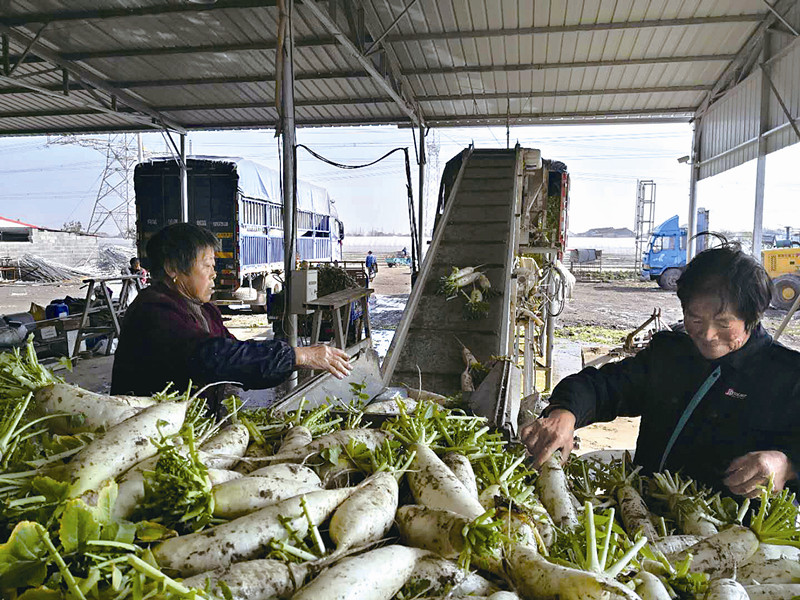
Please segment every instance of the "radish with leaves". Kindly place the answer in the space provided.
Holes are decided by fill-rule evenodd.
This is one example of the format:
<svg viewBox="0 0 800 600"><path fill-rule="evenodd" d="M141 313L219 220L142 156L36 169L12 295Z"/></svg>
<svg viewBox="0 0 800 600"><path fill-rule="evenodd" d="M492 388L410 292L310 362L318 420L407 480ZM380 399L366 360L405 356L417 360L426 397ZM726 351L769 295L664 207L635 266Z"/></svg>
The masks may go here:
<svg viewBox="0 0 800 600"><path fill-rule="evenodd" d="M68 466L70 488L69 493L72 497L80 495L89 490L98 488L105 480L113 478L145 459L155 455L158 449L150 440L178 434L183 424L187 406L185 402L179 403L167 402L150 407L114 427L94 440L72 459Z"/></svg>
<svg viewBox="0 0 800 600"><path fill-rule="evenodd" d="M318 491L288 499L231 521L202 531L169 539L153 548L153 554L162 567L186 576L227 566L240 561L253 559L268 553L271 541L283 541L289 539L290 531L302 538L310 529L320 524L352 493L352 489Z"/></svg>

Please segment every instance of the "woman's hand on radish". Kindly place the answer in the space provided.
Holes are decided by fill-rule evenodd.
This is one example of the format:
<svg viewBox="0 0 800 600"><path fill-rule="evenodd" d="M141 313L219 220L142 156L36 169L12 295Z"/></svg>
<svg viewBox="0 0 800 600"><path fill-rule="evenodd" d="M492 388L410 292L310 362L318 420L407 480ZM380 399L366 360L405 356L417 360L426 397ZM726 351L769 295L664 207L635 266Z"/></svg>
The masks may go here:
<svg viewBox="0 0 800 600"><path fill-rule="evenodd" d="M573 448L574 443L575 417L573 413L564 409L556 409L546 417L538 419L521 430L520 438L527 448L528 453L532 457L534 465L538 468L549 459L556 450L561 450L562 463L566 462Z"/></svg>
<svg viewBox="0 0 800 600"><path fill-rule="evenodd" d="M352 368L349 359L349 355L341 349L331 346L322 344L313 346L295 348L295 360L296 366L319 370L323 370L327 371L339 379L349 376Z"/></svg>
<svg viewBox="0 0 800 600"><path fill-rule="evenodd" d="M769 477L773 477L774 490L779 491L783 489L786 482L797 477L797 472L788 457L782 452L774 450L751 452L732 461L726 471L726 478L722 481L732 493L750 498L758 496L760 492L759 487L767 484Z"/></svg>

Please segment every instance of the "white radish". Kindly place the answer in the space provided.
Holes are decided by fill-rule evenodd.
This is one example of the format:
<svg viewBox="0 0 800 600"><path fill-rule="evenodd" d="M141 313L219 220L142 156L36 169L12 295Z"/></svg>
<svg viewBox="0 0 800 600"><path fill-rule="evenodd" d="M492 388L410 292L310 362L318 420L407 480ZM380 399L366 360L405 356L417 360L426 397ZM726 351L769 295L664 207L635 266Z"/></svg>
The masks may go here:
<svg viewBox="0 0 800 600"><path fill-rule="evenodd" d="M659 538L655 540L649 540L652 546L666 555L674 554L682 551L700 541L700 537L693 535L673 535Z"/></svg>
<svg viewBox="0 0 800 600"><path fill-rule="evenodd" d="M471 520L483 514L485 510L478 500L461 482L453 473L451 469L428 447L422 444L415 444L410 448L415 454L407 479L416 503L431 508L449 510L466 517Z"/></svg>
<svg viewBox="0 0 800 600"><path fill-rule="evenodd" d="M425 551L398 545L390 545L367 552L363 554L343 559L324 571L295 594L291 600L385 600L393 597L406 583L418 561L426 555Z"/></svg>
<svg viewBox="0 0 800 600"><path fill-rule="evenodd" d="M385 472L379 472L366 481L336 509L329 523L329 535L336 545L336 554L340 554L351 548L362 546L383 538L392 526L398 505L398 484L394 476Z"/></svg>
<svg viewBox="0 0 800 600"><path fill-rule="evenodd" d="M640 596L642 600L672 600L672 597L664 584L659 577L647 571L642 570L635 576L636 588L636 593Z"/></svg>
<svg viewBox="0 0 800 600"><path fill-rule="evenodd" d="M559 461L555 456L551 456L542 466L536 483L542 503L556 526L564 530L573 531L579 526L578 516L571 498L572 494L569 490L566 477Z"/></svg>
<svg viewBox="0 0 800 600"><path fill-rule="evenodd" d="M616 494L619 507L619 512L626 530L631 537L633 538L637 532L641 530L644 536L650 541L657 539L659 536L651 520L649 511L643 499L637 490L628 483L617 488Z"/></svg>
<svg viewBox="0 0 800 600"><path fill-rule="evenodd" d="M373 451L392 435L387 432L375 429L361 428L359 429L343 430L324 435L304 446L287 452L280 452L268 458L270 461L293 462L301 462L309 457L329 448L346 446L351 440L357 443L363 443L369 451Z"/></svg>
<svg viewBox="0 0 800 600"><path fill-rule="evenodd" d="M278 453L285 453L292 452L298 449L306 446L313 440L313 436L308 428L304 426L294 426L285 434L280 447Z"/></svg>
<svg viewBox="0 0 800 600"><path fill-rule="evenodd" d="M153 456L158 452L156 446L151 442L151 438L158 439L162 436L170 436L178 433L183 424L187 407L187 402L176 403L166 402L145 409L138 414L117 425L96 438L80 451L69 463L68 478L70 484L69 497L78 496L91 489L98 489L103 482L117 476L143 460Z"/></svg>
<svg viewBox="0 0 800 600"><path fill-rule="evenodd" d="M39 389L34 393L34 405L37 411L47 414L58 413L67 413L81 418L77 419L67 417L47 420L48 426L56 433L94 432L108 429L137 414L145 408L155 405L156 401L148 397L124 396L109 396L95 393L67 383L55 383Z"/></svg>
<svg viewBox="0 0 800 600"><path fill-rule="evenodd" d="M321 481L318 475L310 468L306 466L289 463L272 465L260 468L250 473L248 477L278 477L288 479L295 479L300 482L318 485L321 485Z"/></svg>
<svg viewBox="0 0 800 600"><path fill-rule="evenodd" d="M213 516L229 519L234 519L279 502L299 495L320 490L320 483L308 482L293 478L277 477L260 477L247 476L224 483L214 487L211 491L214 501Z"/></svg>
<svg viewBox="0 0 800 600"><path fill-rule="evenodd" d="M284 541L289 538L288 525L301 537L307 534L309 523L304 513L303 500L313 525L318 525L325 521L340 503L352 493L352 489L317 491L288 499L204 531L168 539L152 549L159 566L183 576L187 576L227 566L240 561L253 559L266 554L272 541Z"/></svg>
<svg viewBox="0 0 800 600"><path fill-rule="evenodd" d="M537 530L542 542L546 548L552 546L556 536L552 521L546 510L535 496L530 496L527 501L527 509L531 511L532 516L531 521L536 530ZM479 499L484 509L488 509L509 504L504 500L499 484L494 484L489 486L480 494ZM500 500L499 505L497 500Z"/></svg>
<svg viewBox="0 0 800 600"><path fill-rule="evenodd" d="M442 460L451 470L454 474L464 486L473 496L478 497L477 483L475 474L469 459L461 453L453 452L449 452L442 456Z"/></svg>
<svg viewBox="0 0 800 600"><path fill-rule="evenodd" d="M406 385L406 392L408 397L418 402L423 401L430 401L440 405L446 405L449 401L447 397L436 393L421 389L410 388L410 387Z"/></svg>
<svg viewBox="0 0 800 600"><path fill-rule="evenodd" d="M751 585L746 585L745 590L750 600L791 600L796 597L800 596L800 583L789 583L785 584L773 584Z"/></svg>
<svg viewBox="0 0 800 600"><path fill-rule="evenodd" d="M409 584L426 585L427 589L421 593L433 596L443 595L447 589L452 597L471 596L487 596L499 590L494 584L476 573L467 572L451 560L446 559L434 553L430 553L418 562L408 581Z"/></svg>
<svg viewBox="0 0 800 600"><path fill-rule="evenodd" d="M393 415L400 414L400 404L402 403L405 411L409 413L413 412L417 406L417 402L415 400L408 398L396 399L374 402L367 405L362 411L366 414L391 414Z"/></svg>
<svg viewBox="0 0 800 600"><path fill-rule="evenodd" d="M222 469L208 469L207 474L212 487L237 479L242 478L242 474L235 471Z"/></svg>
<svg viewBox="0 0 800 600"><path fill-rule="evenodd" d="M723 578L710 581L705 595L703 600L749 600L748 594L744 587L734 579Z"/></svg>
<svg viewBox="0 0 800 600"><path fill-rule="evenodd" d="M767 544L762 543L754 554L740 565L737 572L737 580L743 582L772 583L776 584L783 583L792 583L800 580L800 548L790 546Z"/></svg>
<svg viewBox="0 0 800 600"><path fill-rule="evenodd" d="M182 584L189 588L204 589L208 582L211 593L220 598L225 597L220 582L224 583L232 595L232 600L280 600L289 599L301 585L308 572L308 567L302 564L286 563L277 560L263 559L239 562L224 568L198 574L183 580Z"/></svg>
<svg viewBox="0 0 800 600"><path fill-rule="evenodd" d="M201 461L207 468L229 469L236 465L247 450L249 439L249 432L246 426L239 424L232 424L223 428L198 448L202 452Z"/></svg>
<svg viewBox="0 0 800 600"><path fill-rule="evenodd" d="M667 555L667 558L674 564L685 559L690 553L693 557L689 568L692 573L706 573L712 578L722 578L732 576L738 567L755 554L759 546L758 537L748 528L736 524L719 532L676 554Z"/></svg>
<svg viewBox="0 0 800 600"><path fill-rule="evenodd" d="M487 600L520 600L519 595L513 592L500 590L494 593L489 596L487 596Z"/></svg>
<svg viewBox="0 0 800 600"><path fill-rule="evenodd" d="M234 470L246 475L266 464L268 464L266 459L270 455L266 448L255 442L249 444L241 461L236 464Z"/></svg>
<svg viewBox="0 0 800 600"><path fill-rule="evenodd" d="M508 560L510 575L523 598L541 600L599 600L618 599L639 600L638 596L630 589L613 579L600 574L566 567L549 562L528 547L518 546L512 544L506 554Z"/></svg>
<svg viewBox="0 0 800 600"><path fill-rule="evenodd" d="M452 511L441 509L434 509L417 505L404 505L399 508L396 515L396 523L402 540L409 545L425 549L449 559L460 558L467 545L465 533L473 521ZM505 573L499 555L499 549L483 548L483 556L472 553L469 560L482 569L504 577Z"/></svg>

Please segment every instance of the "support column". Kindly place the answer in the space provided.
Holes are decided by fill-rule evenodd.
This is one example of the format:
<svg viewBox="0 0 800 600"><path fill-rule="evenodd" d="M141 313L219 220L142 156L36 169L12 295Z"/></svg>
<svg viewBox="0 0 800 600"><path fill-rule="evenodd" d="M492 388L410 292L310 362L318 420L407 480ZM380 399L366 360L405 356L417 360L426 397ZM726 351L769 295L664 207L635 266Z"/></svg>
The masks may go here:
<svg viewBox="0 0 800 600"><path fill-rule="evenodd" d="M696 254L696 239L693 239L697 232L697 185L699 172L700 154L700 140L702 121L702 117L697 117L693 125L693 133L691 158L689 162L690 170L689 209L687 235L687 244L686 251L688 264Z"/></svg>
<svg viewBox="0 0 800 600"><path fill-rule="evenodd" d="M423 260L423 251L425 248L424 238L425 224L425 213L424 209L425 203L425 196L424 192L425 180L425 166L426 162L425 145L425 130L424 125L420 125L419 128L419 191L418 195L419 201L418 214L418 242L417 255L420 268Z"/></svg>
<svg viewBox="0 0 800 600"><path fill-rule="evenodd" d="M181 205L181 222L185 223L189 221L188 208L188 182L186 144L186 134L180 134L180 152L181 158L179 166L180 168L180 183Z"/></svg>
<svg viewBox="0 0 800 600"><path fill-rule="evenodd" d="M295 268L295 243L296 239L295 200L296 177L295 172L295 143L294 92L293 65L293 31L292 24L293 0L286 0L287 20L284 47L278 50L284 52L281 76L281 106L282 166L283 209L284 255L284 284L285 304L283 326L289 344L293 347L297 347L297 316L291 313L292 299L292 272Z"/></svg>
<svg viewBox="0 0 800 600"><path fill-rule="evenodd" d="M762 47L760 72L761 78L761 90L759 106L759 127L758 150L756 169L755 196L754 215L752 241L752 254L760 263L761 255L764 201L764 192L766 173L766 165L767 143L764 133L769 129L768 113L769 109L770 91L769 79L764 72L766 62L768 58L768 44L765 39Z"/></svg>

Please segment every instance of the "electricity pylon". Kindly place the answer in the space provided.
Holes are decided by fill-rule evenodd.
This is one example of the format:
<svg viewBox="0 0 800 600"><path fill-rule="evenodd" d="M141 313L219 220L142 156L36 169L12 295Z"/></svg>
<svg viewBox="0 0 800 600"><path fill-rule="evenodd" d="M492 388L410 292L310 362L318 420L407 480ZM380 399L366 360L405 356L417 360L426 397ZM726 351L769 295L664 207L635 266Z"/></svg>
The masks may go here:
<svg viewBox="0 0 800 600"><path fill-rule="evenodd" d="M99 187L88 226L86 232L97 235L107 224L113 224L120 237L135 238L135 212L133 178L134 167L143 157L140 134L111 134L104 138L68 135L48 137L48 144L78 145L94 149L104 154L106 160Z"/></svg>

